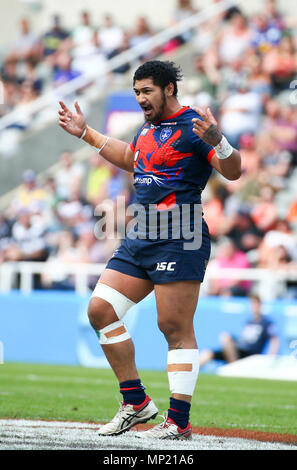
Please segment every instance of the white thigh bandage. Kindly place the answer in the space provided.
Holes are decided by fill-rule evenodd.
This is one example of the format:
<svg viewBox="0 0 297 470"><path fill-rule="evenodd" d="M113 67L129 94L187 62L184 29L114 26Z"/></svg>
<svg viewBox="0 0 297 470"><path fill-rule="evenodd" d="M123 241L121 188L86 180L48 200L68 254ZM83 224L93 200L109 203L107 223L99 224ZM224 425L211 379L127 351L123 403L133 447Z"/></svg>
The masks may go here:
<svg viewBox="0 0 297 470"><path fill-rule="evenodd" d="M100 344L104 345L117 343L125 341L131 338L131 337L124 324L122 320L115 322L96 332L99 338Z"/></svg>
<svg viewBox="0 0 297 470"><path fill-rule="evenodd" d="M116 290L106 285L99 282L96 286L93 292L91 297L97 297L101 298L111 304L116 314L120 320L123 318L126 313L131 307L135 305L135 303L122 294Z"/></svg>
<svg viewBox="0 0 297 470"><path fill-rule="evenodd" d="M175 393L187 395L193 395L199 372L199 351L196 349L176 349L168 352L168 374L169 386L171 393Z"/></svg>

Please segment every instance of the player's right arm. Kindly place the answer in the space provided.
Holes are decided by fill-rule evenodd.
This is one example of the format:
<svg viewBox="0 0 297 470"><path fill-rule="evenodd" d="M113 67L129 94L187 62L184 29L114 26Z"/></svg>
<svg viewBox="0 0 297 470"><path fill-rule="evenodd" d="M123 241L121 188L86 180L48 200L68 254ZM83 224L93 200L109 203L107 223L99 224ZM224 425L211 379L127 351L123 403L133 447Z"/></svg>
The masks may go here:
<svg viewBox="0 0 297 470"><path fill-rule="evenodd" d="M86 128L86 131L83 140L97 149L104 147L100 153L100 155L111 163L120 168L129 172L133 172L133 167L134 155L129 144L120 140L112 138L109 138L105 135L88 126L87 126L85 117L76 100L75 105L76 112L71 112L65 104L61 100L60 103L61 108L59 111L59 125L67 132L79 138L81 137Z"/></svg>

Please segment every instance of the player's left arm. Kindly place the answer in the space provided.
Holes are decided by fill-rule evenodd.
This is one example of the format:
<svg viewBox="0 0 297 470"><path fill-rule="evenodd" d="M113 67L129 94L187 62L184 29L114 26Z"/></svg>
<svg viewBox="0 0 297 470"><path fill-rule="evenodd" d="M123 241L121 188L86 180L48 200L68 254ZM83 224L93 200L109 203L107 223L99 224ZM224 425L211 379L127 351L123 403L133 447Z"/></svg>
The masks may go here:
<svg viewBox="0 0 297 470"><path fill-rule="evenodd" d="M267 333L269 337L269 342L267 352L267 354L272 355L277 355L278 351L279 351L280 343L279 337L278 337L276 328L274 323L270 322L268 325L267 329Z"/></svg>
<svg viewBox="0 0 297 470"><path fill-rule="evenodd" d="M276 336L272 336L269 341L269 345L268 347L267 354L272 355L277 355L277 354L279 350L280 345L280 341L278 337Z"/></svg>
<svg viewBox="0 0 297 470"><path fill-rule="evenodd" d="M220 130L216 121L209 108L207 108L205 112L197 108L193 109L200 115L202 119L196 118L192 118L193 126L193 132L205 142L215 148L216 152L211 159L211 165L228 180L237 180L241 175L241 159L239 151L230 146L230 145Z"/></svg>

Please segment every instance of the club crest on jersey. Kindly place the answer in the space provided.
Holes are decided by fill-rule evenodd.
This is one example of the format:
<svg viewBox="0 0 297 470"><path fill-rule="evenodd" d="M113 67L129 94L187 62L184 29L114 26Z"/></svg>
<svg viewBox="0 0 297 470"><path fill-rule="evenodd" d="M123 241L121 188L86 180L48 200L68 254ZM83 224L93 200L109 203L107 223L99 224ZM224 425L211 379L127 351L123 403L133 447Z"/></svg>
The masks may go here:
<svg viewBox="0 0 297 470"><path fill-rule="evenodd" d="M165 142L170 137L172 133L172 130L169 128L166 128L162 129L162 130L160 134L160 138L161 142Z"/></svg>

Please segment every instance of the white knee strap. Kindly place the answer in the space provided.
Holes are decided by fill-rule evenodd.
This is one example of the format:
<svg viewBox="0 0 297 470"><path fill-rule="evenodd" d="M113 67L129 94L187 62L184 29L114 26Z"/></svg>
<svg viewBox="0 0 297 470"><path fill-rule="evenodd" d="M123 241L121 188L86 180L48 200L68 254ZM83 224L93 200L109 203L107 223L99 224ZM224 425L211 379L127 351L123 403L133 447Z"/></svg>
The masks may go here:
<svg viewBox="0 0 297 470"><path fill-rule="evenodd" d="M97 297L101 298L111 304L118 318L121 320L130 308L135 305L135 303L122 294L116 290L102 283L98 282L93 292L91 297Z"/></svg>
<svg viewBox="0 0 297 470"><path fill-rule="evenodd" d="M99 338L100 344L104 345L117 343L125 341L131 338L131 337L124 324L122 320L115 322L98 331L96 331L96 333Z"/></svg>
<svg viewBox="0 0 297 470"><path fill-rule="evenodd" d="M179 349L175 350L168 351L168 374L169 386L171 393L177 393L191 396L193 395L199 372L199 351L196 349Z"/></svg>

